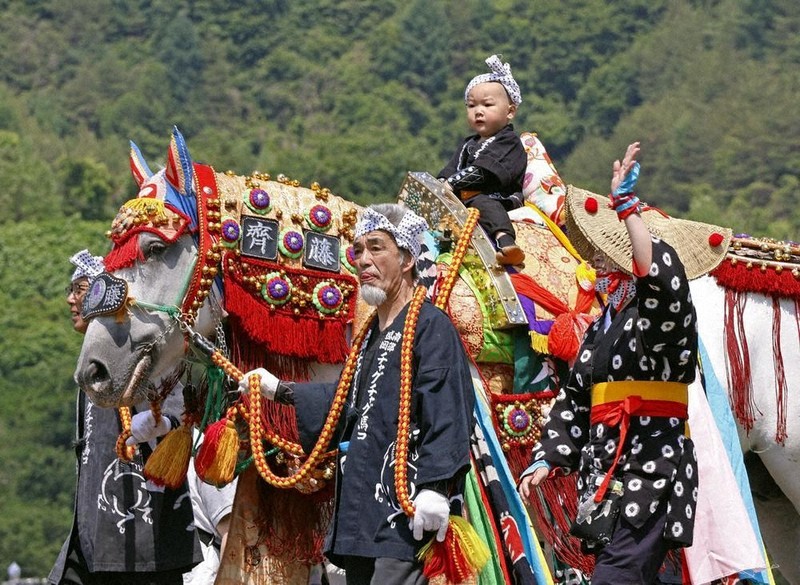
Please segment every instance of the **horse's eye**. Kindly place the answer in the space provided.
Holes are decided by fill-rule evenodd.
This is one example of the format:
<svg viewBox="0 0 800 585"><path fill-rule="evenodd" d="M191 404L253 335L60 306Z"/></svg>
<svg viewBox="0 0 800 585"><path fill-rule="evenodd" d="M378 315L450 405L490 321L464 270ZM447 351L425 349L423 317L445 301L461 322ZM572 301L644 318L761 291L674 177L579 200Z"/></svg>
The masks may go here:
<svg viewBox="0 0 800 585"><path fill-rule="evenodd" d="M159 240L155 240L146 243L143 250L143 254L146 259L157 257L163 254L167 247L165 243Z"/></svg>

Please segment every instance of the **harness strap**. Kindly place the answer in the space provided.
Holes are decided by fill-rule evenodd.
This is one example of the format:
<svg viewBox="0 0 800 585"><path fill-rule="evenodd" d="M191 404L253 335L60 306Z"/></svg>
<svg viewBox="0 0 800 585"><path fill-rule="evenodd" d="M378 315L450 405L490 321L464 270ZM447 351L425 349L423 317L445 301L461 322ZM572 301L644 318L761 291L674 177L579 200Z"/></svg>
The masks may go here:
<svg viewBox="0 0 800 585"><path fill-rule="evenodd" d="M198 257L183 298L181 309L183 314L196 317L214 278L216 271L210 274L210 269L218 264L220 260L220 254L214 250L220 228L219 220L221 214L213 209L219 209L218 188L214 169L208 165L195 164L194 168L196 181L195 188L197 200L198 226L197 234L198 242Z"/></svg>
<svg viewBox="0 0 800 585"><path fill-rule="evenodd" d="M613 462L594 497L595 502L601 502L619 461L630 424L631 416L670 417L688 419L688 385L675 382L637 381L621 381L596 384L592 389L592 405L590 419L592 425L602 423L611 426L619 426L620 433L617 451Z"/></svg>

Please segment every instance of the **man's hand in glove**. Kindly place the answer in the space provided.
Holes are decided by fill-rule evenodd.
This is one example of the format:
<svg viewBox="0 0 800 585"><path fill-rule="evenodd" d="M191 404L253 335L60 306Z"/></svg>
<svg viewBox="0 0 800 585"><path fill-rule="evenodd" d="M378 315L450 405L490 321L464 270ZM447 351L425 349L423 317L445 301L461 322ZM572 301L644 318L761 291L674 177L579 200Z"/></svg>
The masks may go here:
<svg viewBox="0 0 800 585"><path fill-rule="evenodd" d="M437 531L436 539L440 542L444 541L448 528L450 508L449 502L447 497L436 491L423 488L413 501L415 508L415 513L410 522L414 539L422 540L424 531Z"/></svg>
<svg viewBox="0 0 800 585"><path fill-rule="evenodd" d="M249 392L249 380L251 375L256 374L260 375L260 388L262 396L269 400L273 400L280 380L264 368L258 368L247 372L239 383L240 392L246 393Z"/></svg>
<svg viewBox="0 0 800 585"><path fill-rule="evenodd" d="M157 424L153 413L149 410L134 414L131 420L131 436L126 441L126 445L131 446L138 443L145 443L162 436L168 433L173 427L173 420L167 416L162 415Z"/></svg>

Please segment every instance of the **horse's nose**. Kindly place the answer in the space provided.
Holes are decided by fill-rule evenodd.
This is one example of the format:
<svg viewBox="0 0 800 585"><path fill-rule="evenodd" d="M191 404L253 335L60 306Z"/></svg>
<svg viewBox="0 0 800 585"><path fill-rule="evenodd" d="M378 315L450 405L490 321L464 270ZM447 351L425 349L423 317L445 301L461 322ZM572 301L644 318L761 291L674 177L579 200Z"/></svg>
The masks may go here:
<svg viewBox="0 0 800 585"><path fill-rule="evenodd" d="M93 359L81 367L78 368L75 373L75 379L80 388L87 394L94 403L101 407L111 407L116 406L112 401L112 396L113 384L108 369L102 362Z"/></svg>

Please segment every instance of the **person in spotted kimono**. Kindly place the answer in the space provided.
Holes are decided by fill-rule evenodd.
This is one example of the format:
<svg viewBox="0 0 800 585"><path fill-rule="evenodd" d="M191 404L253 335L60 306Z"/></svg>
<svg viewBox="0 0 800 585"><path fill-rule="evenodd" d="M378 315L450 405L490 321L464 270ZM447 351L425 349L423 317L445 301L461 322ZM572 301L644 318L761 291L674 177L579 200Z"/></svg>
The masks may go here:
<svg viewBox="0 0 800 585"><path fill-rule="evenodd" d="M697 467L694 445L687 435L687 391L695 376L698 344L695 313L684 266L671 244L652 235L639 213L640 203L633 190L640 166L635 161L640 143L632 143L621 161L614 162L611 186L611 203L618 219L599 213L597 201L583 201L583 215L574 218L572 237L584 237L595 250L596 290L607 294L607 305L588 330L566 383L560 391L543 428L540 442L533 448L533 464L524 472L518 489L524 499L530 499L533 488L554 474L578 472L579 515L616 498L620 514L604 540L583 539L584 550L597 554L592 585L611 584L617 585L653 583L670 548L691 546L698 484ZM627 253L607 248L628 239ZM603 215L608 223L598 226Z"/></svg>

